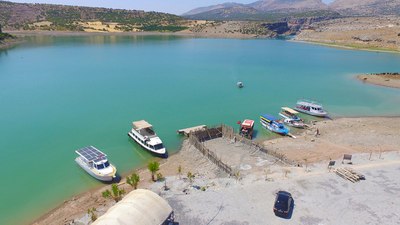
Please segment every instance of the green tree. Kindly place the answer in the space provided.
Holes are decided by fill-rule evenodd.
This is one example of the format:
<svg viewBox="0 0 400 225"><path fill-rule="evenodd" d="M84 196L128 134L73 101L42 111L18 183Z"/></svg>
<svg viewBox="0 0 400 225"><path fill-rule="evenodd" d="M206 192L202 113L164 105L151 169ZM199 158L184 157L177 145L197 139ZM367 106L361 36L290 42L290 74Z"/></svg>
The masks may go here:
<svg viewBox="0 0 400 225"><path fill-rule="evenodd" d="M127 177L127 183L133 187L135 189L137 189L138 184L140 180L140 176L136 173L134 173L129 177Z"/></svg>
<svg viewBox="0 0 400 225"><path fill-rule="evenodd" d="M97 215L95 214L96 210L96 208L92 207L94 208L88 209L88 212L87 212L90 216L92 222L95 222L93 221L97 220Z"/></svg>
<svg viewBox="0 0 400 225"><path fill-rule="evenodd" d="M178 166L178 171L179 179L181 179L182 169L181 165Z"/></svg>
<svg viewBox="0 0 400 225"><path fill-rule="evenodd" d="M107 191L102 192L102 196L105 198L112 198L117 202L121 200L122 199L122 195L126 192L124 190L119 188L117 184L112 184L111 191L109 190L105 190Z"/></svg>
<svg viewBox="0 0 400 225"><path fill-rule="evenodd" d="M152 175L152 181L156 182L154 181L157 181L155 179L155 175L158 170L159 170L159 166L160 166L158 162L156 161L152 161L154 162L150 162L148 165L148 168Z"/></svg>
<svg viewBox="0 0 400 225"><path fill-rule="evenodd" d="M189 179L190 184L192 184L195 177L196 176L189 171L187 174L187 178Z"/></svg>

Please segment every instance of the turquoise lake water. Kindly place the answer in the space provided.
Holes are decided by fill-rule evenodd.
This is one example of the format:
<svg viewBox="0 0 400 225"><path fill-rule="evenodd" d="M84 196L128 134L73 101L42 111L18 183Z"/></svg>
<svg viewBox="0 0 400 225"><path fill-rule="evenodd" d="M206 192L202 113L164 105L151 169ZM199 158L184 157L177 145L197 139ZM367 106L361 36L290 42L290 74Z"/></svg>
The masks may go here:
<svg viewBox="0 0 400 225"><path fill-rule="evenodd" d="M260 113L277 115L281 106L293 106L298 98L309 98L321 101L333 117L348 116L400 115L400 90L364 84L354 78L355 73L400 72L400 54L383 53L338 49L281 40L248 40L192 38L173 36L73 36L68 37L42 37L30 38L27 43L6 51L0 51L0 149L3 173L0 189L0 224L24 224L74 195L102 184L88 175L75 164L75 150L83 146L93 145L104 151L122 174L147 163L152 157L128 138L127 134L134 120L145 119L152 123L171 153L176 152L182 140L176 133L177 129L203 124L212 125L223 123L235 125L236 121L248 118L257 120ZM268 135L257 122L258 138ZM236 86L236 81L243 81L246 87L239 90Z"/></svg>

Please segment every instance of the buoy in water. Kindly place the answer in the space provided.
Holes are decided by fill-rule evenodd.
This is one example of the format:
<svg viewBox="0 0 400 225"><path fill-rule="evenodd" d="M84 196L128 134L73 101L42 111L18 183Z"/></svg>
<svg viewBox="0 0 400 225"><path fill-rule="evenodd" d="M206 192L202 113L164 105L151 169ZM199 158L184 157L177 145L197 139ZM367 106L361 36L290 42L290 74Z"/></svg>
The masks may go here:
<svg viewBox="0 0 400 225"><path fill-rule="evenodd" d="M243 88L244 87L243 83L239 81L238 83L237 81L237 85L239 88Z"/></svg>

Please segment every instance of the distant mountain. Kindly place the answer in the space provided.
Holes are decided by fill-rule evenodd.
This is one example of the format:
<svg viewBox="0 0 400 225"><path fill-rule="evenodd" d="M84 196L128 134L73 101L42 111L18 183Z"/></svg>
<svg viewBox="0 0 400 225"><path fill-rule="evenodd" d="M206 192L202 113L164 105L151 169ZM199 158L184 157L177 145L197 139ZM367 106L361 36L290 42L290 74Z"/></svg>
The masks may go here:
<svg viewBox="0 0 400 225"><path fill-rule="evenodd" d="M400 0L337 0L331 4L330 3L330 8L339 12L344 15L360 15L364 16L387 15L400 15Z"/></svg>
<svg viewBox="0 0 400 225"><path fill-rule="evenodd" d="M239 19L252 20L273 18L277 18L283 15L298 14L311 12L316 16L333 15L338 13L345 16L368 16L391 15L400 15L400 0L337 0L332 3L327 5L320 0L261 0L248 4L243 4L229 3L194 9L183 15L185 17L191 19L198 19L219 20L223 19L228 20L235 20Z"/></svg>
<svg viewBox="0 0 400 225"><path fill-rule="evenodd" d="M263 17L262 12L259 11L253 8L242 5L238 5L236 6L223 8L219 8L192 15L187 15L183 17L190 19L211 20L257 20Z"/></svg>
<svg viewBox="0 0 400 225"><path fill-rule="evenodd" d="M182 25L185 20L181 17L171 14L155 12L146 12L139 10L129 10L89 7L71 6L47 4L38 4L16 3L0 0L0 24L6 29L21 29L28 30L32 29L51 30L62 30L83 31L86 27L81 23L97 21L104 23L106 27L100 29L108 29L108 27L113 26L115 30L124 31L140 30L145 31L176 31L188 28Z"/></svg>
<svg viewBox="0 0 400 225"><path fill-rule="evenodd" d="M243 6L243 4L235 3L224 3L222 4L214 5L206 7L202 7L196 8L187 12L183 14L182 15L182 16L193 15L202 13L214 10L233 7L240 6L238 7Z"/></svg>
<svg viewBox="0 0 400 225"><path fill-rule="evenodd" d="M320 0L262 0L247 4L228 3L198 8L192 10L182 15L183 17L191 19L226 20L262 20L286 16L290 13L316 12L321 11L324 15L327 11L329 7Z"/></svg>
<svg viewBox="0 0 400 225"><path fill-rule="evenodd" d="M261 0L247 5L261 11L265 12L272 11L281 11L285 10L286 12L289 11L287 10L296 12L303 11L325 10L329 7L320 0Z"/></svg>

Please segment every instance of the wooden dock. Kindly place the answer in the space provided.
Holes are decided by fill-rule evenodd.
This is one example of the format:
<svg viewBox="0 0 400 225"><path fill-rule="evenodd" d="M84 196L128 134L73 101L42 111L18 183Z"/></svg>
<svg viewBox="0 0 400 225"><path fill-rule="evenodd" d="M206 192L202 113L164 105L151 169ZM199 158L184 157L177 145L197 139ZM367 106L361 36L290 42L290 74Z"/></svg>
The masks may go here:
<svg viewBox="0 0 400 225"><path fill-rule="evenodd" d="M189 136L190 133L193 132L206 129L208 127L205 125L198 125L200 126L191 127L178 130L177 133L182 135Z"/></svg>

